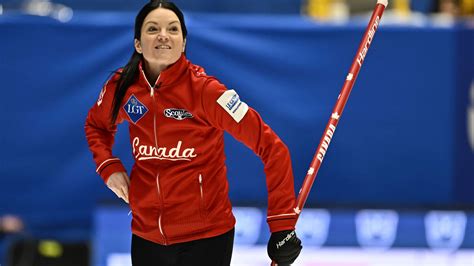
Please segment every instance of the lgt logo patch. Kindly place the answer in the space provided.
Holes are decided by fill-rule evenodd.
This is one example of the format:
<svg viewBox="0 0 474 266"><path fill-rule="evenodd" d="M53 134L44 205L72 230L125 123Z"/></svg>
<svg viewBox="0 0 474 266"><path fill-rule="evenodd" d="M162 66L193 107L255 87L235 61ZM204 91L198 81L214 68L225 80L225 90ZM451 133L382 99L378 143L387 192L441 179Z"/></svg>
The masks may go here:
<svg viewBox="0 0 474 266"><path fill-rule="evenodd" d="M133 123L137 123L146 113L148 110L145 105L140 102L134 95L131 95L127 102L123 107L123 108L128 115L130 119Z"/></svg>

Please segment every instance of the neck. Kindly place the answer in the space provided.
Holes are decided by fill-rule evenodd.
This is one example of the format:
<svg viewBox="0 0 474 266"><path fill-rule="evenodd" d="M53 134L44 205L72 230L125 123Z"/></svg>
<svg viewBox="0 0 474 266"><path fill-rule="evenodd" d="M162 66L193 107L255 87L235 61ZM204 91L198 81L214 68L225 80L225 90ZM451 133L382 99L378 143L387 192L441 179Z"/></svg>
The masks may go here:
<svg viewBox="0 0 474 266"><path fill-rule="evenodd" d="M144 69L145 75L147 79L150 84L155 84L161 72L167 67L166 65L162 65L158 66L159 67L149 65L145 60L144 65Z"/></svg>

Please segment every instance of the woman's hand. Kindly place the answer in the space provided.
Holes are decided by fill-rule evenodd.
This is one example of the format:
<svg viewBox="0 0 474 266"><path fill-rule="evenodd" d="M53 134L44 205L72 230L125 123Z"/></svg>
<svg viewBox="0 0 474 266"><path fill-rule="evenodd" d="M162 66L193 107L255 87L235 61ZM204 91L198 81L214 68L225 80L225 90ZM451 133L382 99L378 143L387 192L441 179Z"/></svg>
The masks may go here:
<svg viewBox="0 0 474 266"><path fill-rule="evenodd" d="M293 230L286 230L272 233L267 246L267 251L269 256L272 260L277 265L283 266L290 265L294 262L301 252L302 246L300 239L296 236L296 232Z"/></svg>
<svg viewBox="0 0 474 266"><path fill-rule="evenodd" d="M109 176L107 183L108 188L112 190L118 197L123 199L128 205L129 201L129 195L128 191L129 191L130 180L126 172L116 172L112 174Z"/></svg>

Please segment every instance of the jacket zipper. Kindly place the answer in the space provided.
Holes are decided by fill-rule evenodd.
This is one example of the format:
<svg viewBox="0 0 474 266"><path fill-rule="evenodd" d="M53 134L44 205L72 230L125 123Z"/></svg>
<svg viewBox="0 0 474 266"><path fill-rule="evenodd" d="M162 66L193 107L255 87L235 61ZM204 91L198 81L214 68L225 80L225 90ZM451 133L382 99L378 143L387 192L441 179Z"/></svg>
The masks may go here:
<svg viewBox="0 0 474 266"><path fill-rule="evenodd" d="M158 220L158 224L160 232L162 235L164 240L164 244L167 245L167 241L161 222L164 210L164 201L160 188L159 177L159 173L157 173L156 178L156 182L158 195L161 200L162 204L162 209L159 215ZM157 136L156 127L156 107L154 94L152 93L153 102L154 110L154 119L153 121L155 145L156 149L158 150ZM151 88L152 92L155 88Z"/></svg>
<svg viewBox="0 0 474 266"><path fill-rule="evenodd" d="M167 245L167 240L163 230L161 222L162 218L163 211L162 209L158 218L158 224L160 232L163 237L164 241L164 244ZM157 190L158 194L162 201L163 203L162 195L160 190L159 179L159 174L157 174L156 178ZM164 207L164 204L163 205Z"/></svg>
<svg viewBox="0 0 474 266"><path fill-rule="evenodd" d="M159 173L157 173L156 180L157 189L159 198L161 199L162 205L162 209L159 215L158 220L158 224L160 232L162 235L164 240L164 244L167 245L167 241L161 222L164 210L164 200L161 193L160 188L159 177ZM153 124L154 132L155 146L158 151L157 133L156 130L156 106L155 99L153 91L154 91L154 88L150 87L151 91L152 91L151 95L153 99L154 113L154 117ZM159 76L157 80L158 81L159 80Z"/></svg>
<svg viewBox="0 0 474 266"><path fill-rule="evenodd" d="M203 187L202 180L202 176L203 175L199 174L199 180L200 190L201 202L203 203L204 200L203 195Z"/></svg>
<svg viewBox="0 0 474 266"><path fill-rule="evenodd" d="M151 86L151 85L148 81L145 74L142 68L142 73L149 86L150 90L150 96L152 97L154 110L153 128L154 132L155 148L158 150L157 134L156 129L156 104L154 94L154 90L160 78L160 76L159 75L155 83L155 86ZM161 200L162 204L162 209L159 216L157 221L160 232L164 240L164 244L167 245L167 241L161 222L164 210L164 202L160 188L159 178L159 174L157 171L156 179L156 183L158 195Z"/></svg>
<svg viewBox="0 0 474 266"><path fill-rule="evenodd" d="M200 203L201 205L200 207L201 211L201 215L204 220L205 218L205 206L204 202L203 185L203 181L202 174L199 174L198 181L199 181L200 191L200 195L201 199Z"/></svg>

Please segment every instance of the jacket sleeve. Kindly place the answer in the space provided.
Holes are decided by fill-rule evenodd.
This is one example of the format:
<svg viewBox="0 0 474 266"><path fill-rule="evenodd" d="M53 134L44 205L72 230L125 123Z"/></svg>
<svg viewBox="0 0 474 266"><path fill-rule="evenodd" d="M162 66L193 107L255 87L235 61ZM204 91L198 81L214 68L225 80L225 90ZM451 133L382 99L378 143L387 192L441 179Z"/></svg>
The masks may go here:
<svg viewBox="0 0 474 266"><path fill-rule="evenodd" d="M210 124L215 127L226 131L232 135L235 139L241 142L251 149L260 157L264 164L264 168L268 193L268 201L267 220L271 232L294 229L296 221L297 215L294 210L295 204L295 196L293 175L290 155L287 147L282 141L262 119L258 113L241 101L237 93L233 90L227 90L225 86L212 78L203 86L202 101L204 112Z"/></svg>
<svg viewBox="0 0 474 266"><path fill-rule="evenodd" d="M116 83L118 79L118 74L115 74L104 86L101 91L98 100L90 110L85 121L85 133L89 148L93 154L93 158L96 164L96 171L106 183L110 175L115 172L126 172L126 171L120 159L112 155L112 149L117 126L121 121L119 116L116 123L112 124L110 121L112 110L112 104Z"/></svg>

